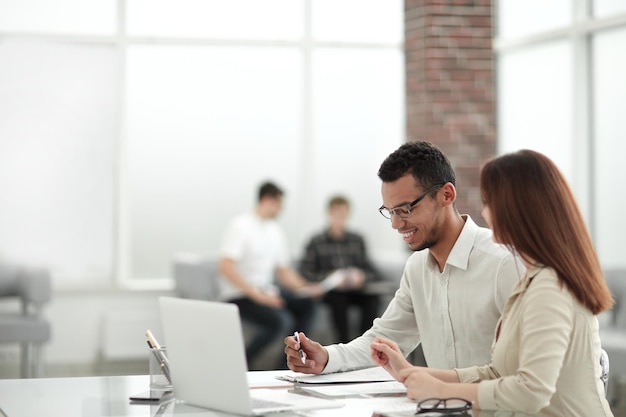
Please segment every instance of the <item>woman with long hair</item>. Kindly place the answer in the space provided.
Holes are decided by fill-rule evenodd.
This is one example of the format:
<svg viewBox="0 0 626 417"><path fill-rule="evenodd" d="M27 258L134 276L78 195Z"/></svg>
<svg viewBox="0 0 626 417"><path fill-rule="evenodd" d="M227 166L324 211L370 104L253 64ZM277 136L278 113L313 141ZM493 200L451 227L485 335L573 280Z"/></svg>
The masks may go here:
<svg viewBox="0 0 626 417"><path fill-rule="evenodd" d="M562 174L550 159L536 151L523 150L495 158L484 165L481 171L480 185L484 208L482 214L493 231L494 240L503 244L520 257L528 271L514 288L495 331L491 363L484 366L450 370L415 367L408 363L394 343L380 337L372 342L372 357L407 387L408 396L413 399L461 397L473 403L475 408L518 411L545 416L588 416L601 417L612 416L605 394L600 363L601 350L597 314L612 307L613 299L605 281L592 241L574 196Z"/></svg>

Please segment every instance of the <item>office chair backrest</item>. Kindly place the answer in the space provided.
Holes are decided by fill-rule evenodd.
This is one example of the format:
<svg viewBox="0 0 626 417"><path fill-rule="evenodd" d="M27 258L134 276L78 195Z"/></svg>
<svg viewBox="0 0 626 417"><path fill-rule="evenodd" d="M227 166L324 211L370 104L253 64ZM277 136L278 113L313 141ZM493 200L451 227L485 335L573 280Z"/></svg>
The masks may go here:
<svg viewBox="0 0 626 417"><path fill-rule="evenodd" d="M182 298L197 299L215 301L219 299L220 288L218 280L217 263L217 258L183 253L175 256L173 262L173 274L176 286L176 290L177 296Z"/></svg>
<svg viewBox="0 0 626 417"><path fill-rule="evenodd" d="M604 385L605 395L609 394L608 393L608 384L610 367L608 353L603 349L601 349L600 363L602 371L600 378Z"/></svg>

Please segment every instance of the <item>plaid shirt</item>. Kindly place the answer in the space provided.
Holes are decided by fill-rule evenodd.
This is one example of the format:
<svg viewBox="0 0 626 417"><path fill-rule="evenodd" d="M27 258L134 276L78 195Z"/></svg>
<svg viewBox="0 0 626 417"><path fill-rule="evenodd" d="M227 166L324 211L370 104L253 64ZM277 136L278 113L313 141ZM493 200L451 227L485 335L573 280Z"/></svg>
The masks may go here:
<svg viewBox="0 0 626 417"><path fill-rule="evenodd" d="M313 237L307 245L305 254L300 264L300 273L312 282L319 282L335 270L343 268L354 267L358 268L364 271L367 282L379 279L379 275L368 258L364 240L360 235L352 232L346 231L342 237L338 238L330 235L328 230Z"/></svg>

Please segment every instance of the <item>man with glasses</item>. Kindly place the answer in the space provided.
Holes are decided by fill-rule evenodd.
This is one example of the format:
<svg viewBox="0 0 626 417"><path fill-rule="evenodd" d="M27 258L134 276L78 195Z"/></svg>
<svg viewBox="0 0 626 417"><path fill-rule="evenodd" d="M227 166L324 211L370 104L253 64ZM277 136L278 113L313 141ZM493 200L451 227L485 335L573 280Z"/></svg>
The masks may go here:
<svg viewBox="0 0 626 417"><path fill-rule="evenodd" d="M287 361L290 370L306 373L326 373L350 370L375 365L370 356L370 345L375 336L382 336L395 341L406 357L421 343L427 365L431 367L452 369L488 363L496 324L512 288L524 271L507 249L495 243L490 230L477 226L469 216L459 214L456 208L455 174L448 160L438 148L427 142L411 142L403 145L385 159L379 170L383 203L379 210L382 215L391 221L391 227L399 232L409 248L415 252L407 260L399 288L383 315L375 320L372 327L361 336L346 344L323 346L301 334L299 344L293 336L285 338ZM303 364L297 349L302 349L306 359Z"/></svg>

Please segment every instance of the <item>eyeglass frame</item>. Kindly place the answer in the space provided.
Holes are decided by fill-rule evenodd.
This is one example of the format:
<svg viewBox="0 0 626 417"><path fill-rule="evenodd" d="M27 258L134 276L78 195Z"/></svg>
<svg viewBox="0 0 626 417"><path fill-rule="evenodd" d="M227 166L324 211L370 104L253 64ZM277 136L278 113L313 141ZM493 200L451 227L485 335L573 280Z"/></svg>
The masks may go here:
<svg viewBox="0 0 626 417"><path fill-rule="evenodd" d="M401 218L408 218L411 214L411 210L431 192L438 188L439 188L446 184L445 182L436 184L430 187L409 204L399 206L392 208L386 208L383 204L378 209L379 213L385 218L391 220L396 210L401 209L406 211L406 214L396 214ZM385 215L385 211L387 212L389 216Z"/></svg>
<svg viewBox="0 0 626 417"><path fill-rule="evenodd" d="M473 405L471 401L458 397L452 397L450 398L428 398L421 401L417 403L416 415L430 413L437 413L441 414L450 413L455 413L449 415L458 415L462 416L467 415L467 411L472 409ZM464 403L461 407L448 408L446 403L451 400L459 401ZM422 408L422 404L423 404L429 401L436 401L432 408ZM438 406L443 405L443 408Z"/></svg>

